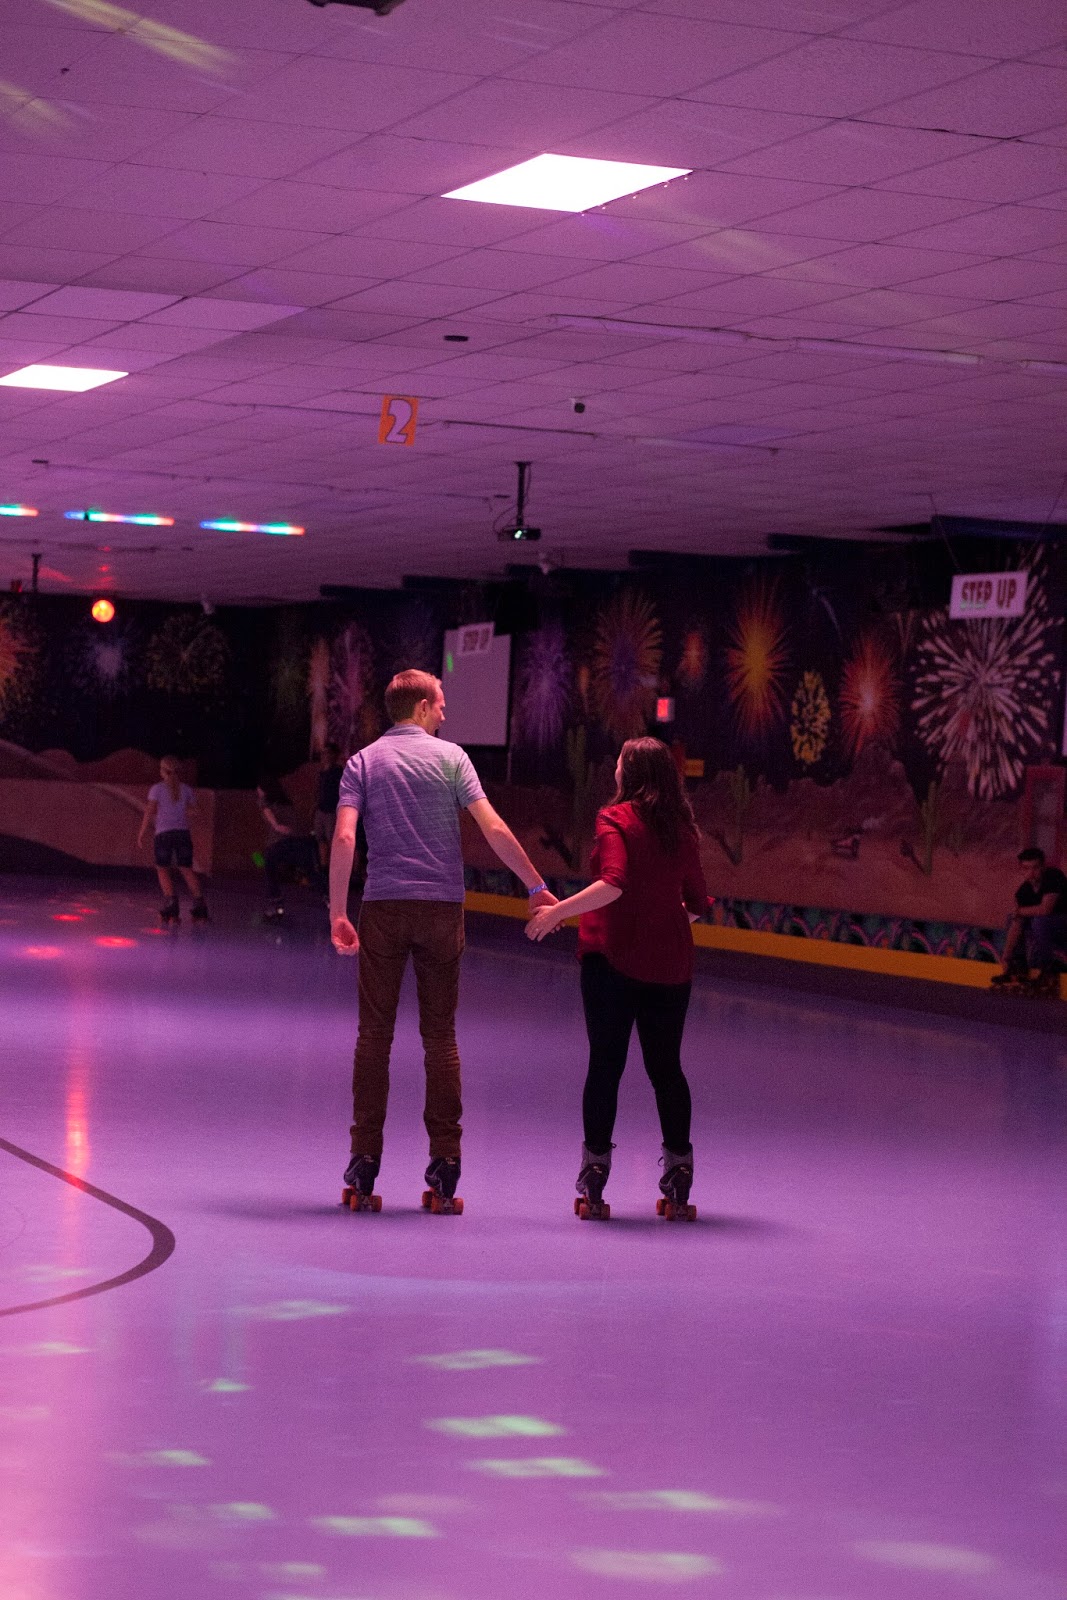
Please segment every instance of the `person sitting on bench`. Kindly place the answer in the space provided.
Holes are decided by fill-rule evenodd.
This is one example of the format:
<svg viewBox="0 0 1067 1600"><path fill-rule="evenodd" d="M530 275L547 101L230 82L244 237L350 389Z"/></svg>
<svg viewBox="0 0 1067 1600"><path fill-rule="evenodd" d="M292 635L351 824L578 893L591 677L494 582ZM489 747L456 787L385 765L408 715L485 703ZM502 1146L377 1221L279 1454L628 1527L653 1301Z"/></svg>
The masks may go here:
<svg viewBox="0 0 1067 1600"><path fill-rule="evenodd" d="M1002 961L1003 971L991 981L996 985L1029 980L1031 967L1038 969L1032 985L1036 989L1051 989L1057 978L1059 952L1067 948L1067 876L1058 867L1047 866L1044 851L1033 845L1020 852L1018 860L1027 873L1015 896L1016 908L1010 920Z"/></svg>

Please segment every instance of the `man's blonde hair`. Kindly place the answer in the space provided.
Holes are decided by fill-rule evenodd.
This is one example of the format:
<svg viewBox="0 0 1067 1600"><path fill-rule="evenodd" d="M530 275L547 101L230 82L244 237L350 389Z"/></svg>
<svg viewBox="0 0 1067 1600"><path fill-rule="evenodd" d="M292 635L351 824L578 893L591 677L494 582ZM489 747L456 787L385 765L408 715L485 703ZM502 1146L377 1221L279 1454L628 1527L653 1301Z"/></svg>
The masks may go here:
<svg viewBox="0 0 1067 1600"><path fill-rule="evenodd" d="M397 673L386 688L384 699L387 714L392 724L411 719L418 704L424 700L434 701L441 687L440 680L428 672L416 669L410 669Z"/></svg>

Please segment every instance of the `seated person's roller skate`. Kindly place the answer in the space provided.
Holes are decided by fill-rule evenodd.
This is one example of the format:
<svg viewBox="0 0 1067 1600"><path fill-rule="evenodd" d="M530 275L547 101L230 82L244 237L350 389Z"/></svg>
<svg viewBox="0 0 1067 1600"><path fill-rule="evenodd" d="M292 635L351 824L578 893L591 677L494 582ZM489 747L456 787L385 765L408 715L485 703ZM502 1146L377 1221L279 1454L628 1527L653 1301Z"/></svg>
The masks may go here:
<svg viewBox="0 0 1067 1600"><path fill-rule="evenodd" d="M613 1145L603 1154L593 1153L583 1144L580 1170L576 1185L578 1196L574 1202L574 1213L582 1220L609 1220L611 1207L603 1201L603 1192L610 1174Z"/></svg>
<svg viewBox="0 0 1067 1600"><path fill-rule="evenodd" d="M171 924L177 925L180 921L180 910L177 896L173 895L164 901L160 909L159 915L164 926Z"/></svg>
<svg viewBox="0 0 1067 1600"><path fill-rule="evenodd" d="M1027 993L1030 987L1029 969L1024 962L1012 961L1005 970L993 976L990 981L990 988L994 991L1004 994L1017 995Z"/></svg>
<svg viewBox="0 0 1067 1600"><path fill-rule="evenodd" d="M464 1206L462 1198L457 1197L455 1192L460 1176L460 1158L438 1157L431 1160L425 1172L425 1181L429 1186L422 1196L422 1207L436 1214L461 1214Z"/></svg>
<svg viewBox="0 0 1067 1600"><path fill-rule="evenodd" d="M191 917L194 922L199 922L206 923L211 920L208 908L202 896L193 901L191 908Z"/></svg>
<svg viewBox="0 0 1067 1600"><path fill-rule="evenodd" d="M693 1156L692 1147L685 1153L670 1152L664 1145L661 1163L664 1167L664 1174L660 1181L661 1198L656 1203L656 1214L670 1221L679 1220L694 1221L698 1215L696 1207L687 1203L693 1179Z"/></svg>
<svg viewBox="0 0 1067 1600"><path fill-rule="evenodd" d="M382 1208L382 1198L373 1192L374 1184L380 1169L380 1159L356 1154L352 1158L345 1172L341 1204L353 1211L365 1211L380 1212Z"/></svg>
<svg viewBox="0 0 1067 1600"><path fill-rule="evenodd" d="M1035 998L1059 998L1061 967L1057 964L1039 970L1028 984L1025 991Z"/></svg>

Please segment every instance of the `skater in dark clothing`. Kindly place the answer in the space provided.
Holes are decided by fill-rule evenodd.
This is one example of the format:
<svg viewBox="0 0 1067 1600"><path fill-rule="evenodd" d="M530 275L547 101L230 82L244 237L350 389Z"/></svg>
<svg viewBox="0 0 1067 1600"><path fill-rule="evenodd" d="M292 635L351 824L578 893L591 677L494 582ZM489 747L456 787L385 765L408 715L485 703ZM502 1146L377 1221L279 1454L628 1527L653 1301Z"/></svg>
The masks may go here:
<svg viewBox="0 0 1067 1600"><path fill-rule="evenodd" d="M336 743L327 743L322 750L320 771L317 779L315 808L313 822L313 833L319 854L320 865L324 874L328 871L330 849L335 825L341 779L344 769L340 748Z"/></svg>
<svg viewBox="0 0 1067 1600"><path fill-rule="evenodd" d="M1017 859L1027 873L1015 896L1016 908L1009 921L1002 963L1002 972L991 980L993 986L1026 988L1035 993L1052 993L1056 988L1060 968L1059 954L1067 949L1067 876L1059 868L1047 866L1044 852L1035 846L1022 850ZM1038 969L1031 980L1031 967Z"/></svg>
<svg viewBox="0 0 1067 1600"><path fill-rule="evenodd" d="M193 898L191 913L194 920L207 921L208 915L200 879L193 866L193 843L188 821L197 809L194 789L180 781L175 757L164 757L160 764L160 781L149 789L138 837L138 848L143 847L149 828L153 830L153 852L163 903L159 912L164 923L179 922L180 915L175 868L180 874Z"/></svg>
<svg viewBox="0 0 1067 1600"><path fill-rule="evenodd" d="M352 1158L345 1175L345 1201L355 1209L377 1209L372 1189L380 1167L389 1083L389 1061L401 985L409 957L414 965L426 1076L425 1118L430 1156L424 1204L436 1210L459 1211L455 1188L460 1174L461 1114L460 1061L454 1033L460 964L464 943L464 877L458 813L465 807L500 860L525 883L531 908L555 902L520 844L489 803L467 754L458 746L434 737L444 721L445 701L439 679L413 669L396 675L384 695L391 729L351 758L345 769L330 862L331 936L338 953L359 956L359 1023L353 1070ZM359 819L364 821L368 844L368 871L357 931L347 917L347 898Z"/></svg>
<svg viewBox="0 0 1067 1600"><path fill-rule="evenodd" d="M527 937L538 941L578 913L581 986L590 1050L583 1100L584 1140L576 1209L581 1216L607 1216L601 1197L609 1174L618 1092L635 1023L647 1073L655 1091L663 1142L660 1214L696 1216L687 1199L693 1176L693 1153L690 1138L691 1098L679 1057L694 968L690 924L705 912L708 902L694 817L671 753L660 740L642 737L624 744L616 770L617 795L598 815L591 865L595 880L585 890L535 915L527 925Z"/></svg>
<svg viewBox="0 0 1067 1600"><path fill-rule="evenodd" d="M281 783L276 778L264 777L257 788L257 801L269 831L264 856L267 902L264 921L280 921L285 917L281 878L286 871L294 871L305 876L313 883L321 883L321 871L316 843L310 835L303 834L298 827L295 809Z"/></svg>

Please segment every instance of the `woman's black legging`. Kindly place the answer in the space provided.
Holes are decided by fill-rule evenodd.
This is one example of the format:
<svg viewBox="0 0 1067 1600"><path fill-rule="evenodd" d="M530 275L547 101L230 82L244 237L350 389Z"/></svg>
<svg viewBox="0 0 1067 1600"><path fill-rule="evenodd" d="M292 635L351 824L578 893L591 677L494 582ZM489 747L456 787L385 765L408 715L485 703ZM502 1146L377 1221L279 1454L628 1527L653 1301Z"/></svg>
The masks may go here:
<svg viewBox="0 0 1067 1600"><path fill-rule="evenodd" d="M598 1154L610 1148L617 1109L618 1089L625 1067L630 1038L635 1022L646 1071L655 1092L664 1145L673 1152L685 1153L690 1147L691 1095L680 1061L680 1049L692 984L665 985L629 979L612 967L602 954L587 954L581 960L581 989L590 1047L589 1067L583 1097L585 1147Z"/></svg>

